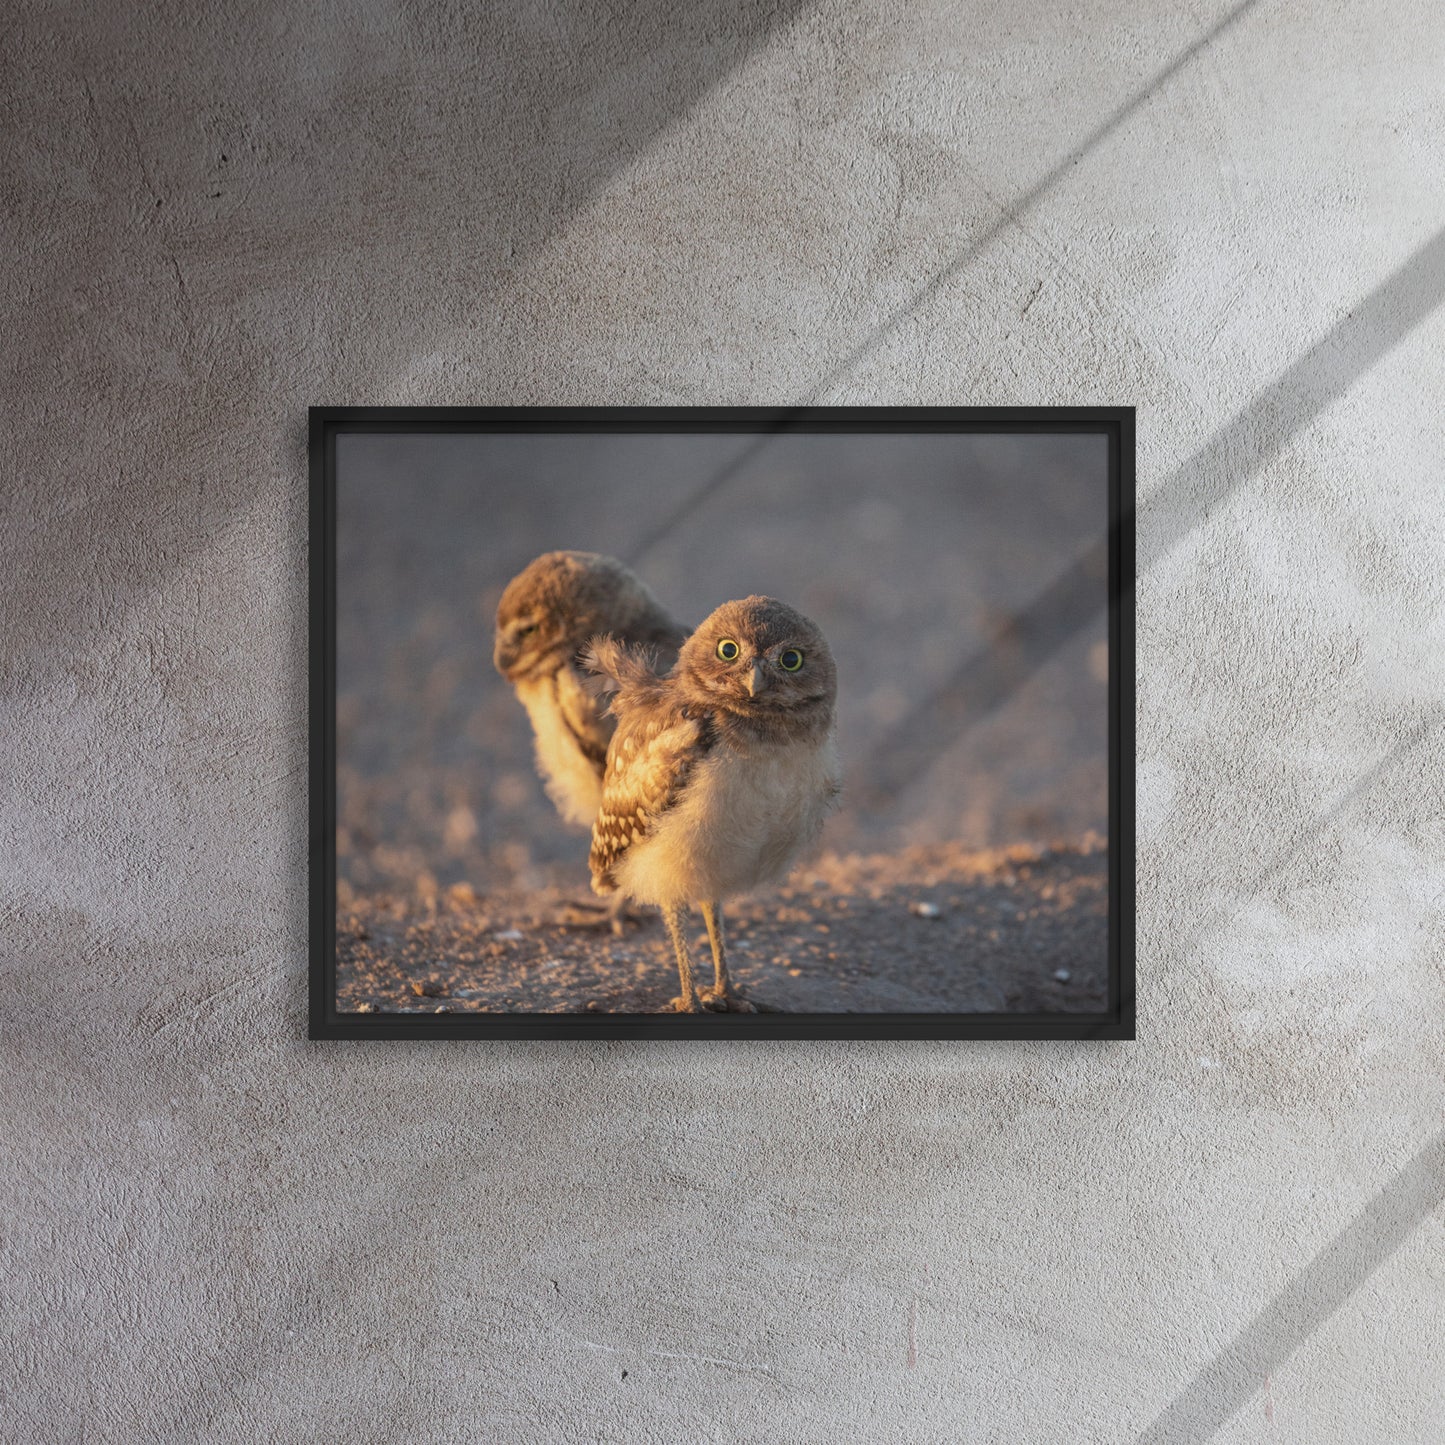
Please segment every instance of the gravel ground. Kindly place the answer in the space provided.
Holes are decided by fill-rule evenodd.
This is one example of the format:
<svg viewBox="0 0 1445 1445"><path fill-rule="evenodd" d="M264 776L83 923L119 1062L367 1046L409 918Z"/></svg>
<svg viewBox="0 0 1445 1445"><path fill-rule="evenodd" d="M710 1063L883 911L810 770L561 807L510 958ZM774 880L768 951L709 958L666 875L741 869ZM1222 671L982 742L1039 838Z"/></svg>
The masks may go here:
<svg viewBox="0 0 1445 1445"><path fill-rule="evenodd" d="M897 854L826 856L796 872L785 886L740 899L725 912L732 972L744 995L764 1010L811 1013L1096 1011L1106 1004L1107 854L1097 839L1079 846L970 851L951 845L916 847ZM338 934L338 1008L343 1012L554 1012L654 1013L665 1010L679 987L672 952L656 914L643 914L618 938L605 926L588 929L557 922L581 896L555 887L479 894L463 883L443 892L352 896L341 910ZM704 972L710 971L708 944L698 917L693 955Z"/></svg>
<svg viewBox="0 0 1445 1445"><path fill-rule="evenodd" d="M564 546L606 551L630 560L681 620L695 622L728 597L763 591L799 606L823 628L838 664L844 798L823 832L824 856L779 887L729 905L733 972L760 1006L792 1011L1093 1010L1103 1001L1107 857L1093 834L1107 823L1105 580L1054 645L1038 650L1032 603L1091 550L1104 509L1103 449L1091 438L778 437L762 448L730 436L345 437L339 454L337 742L338 1008L656 1012L679 990L661 921L651 915L623 936L556 926L561 905L587 899L586 838L556 817L535 774L527 717L491 663L492 614L504 583L538 552ZM1045 851L1012 845L1039 838L1064 841ZM931 902L937 918L909 911Z"/></svg>

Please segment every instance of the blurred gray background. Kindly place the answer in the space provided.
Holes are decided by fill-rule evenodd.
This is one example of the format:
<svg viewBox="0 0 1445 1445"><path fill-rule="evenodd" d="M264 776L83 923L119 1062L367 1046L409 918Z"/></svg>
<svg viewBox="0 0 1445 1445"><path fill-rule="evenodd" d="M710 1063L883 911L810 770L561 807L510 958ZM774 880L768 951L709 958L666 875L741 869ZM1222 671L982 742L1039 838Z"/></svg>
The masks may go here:
<svg viewBox="0 0 1445 1445"><path fill-rule="evenodd" d="M1440 1282L1445 1272L1445 504L1443 9L1431 0L922 3L353 4L198 0L189 6L14 7L1 49L6 423L0 430L0 1095L1 1435L13 1441L793 1441L1408 1445L1445 1438ZM306 1043L307 404L792 404L1135 404L1139 409L1139 1042L1118 1044L314 1045Z"/></svg>
<svg viewBox="0 0 1445 1445"><path fill-rule="evenodd" d="M490 663L492 616L506 580L540 552L568 546L626 557L680 619L694 626L721 601L759 591L792 602L821 625L839 666L845 801L824 835L828 848L883 850L918 842L999 843L1069 841L1107 829L1106 578L1095 565L1062 646L1032 659L1000 697L987 696L959 671L1018 651L1017 618L1062 575L1103 555L1107 516L1106 440L1100 435L666 435L341 435L337 455L338 834L340 877L357 890L410 889L417 879L521 887L547 879L586 886L585 840L559 822L534 773L526 715ZM954 692L979 705L966 727L938 700ZM876 797L868 782L884 765L903 784Z"/></svg>

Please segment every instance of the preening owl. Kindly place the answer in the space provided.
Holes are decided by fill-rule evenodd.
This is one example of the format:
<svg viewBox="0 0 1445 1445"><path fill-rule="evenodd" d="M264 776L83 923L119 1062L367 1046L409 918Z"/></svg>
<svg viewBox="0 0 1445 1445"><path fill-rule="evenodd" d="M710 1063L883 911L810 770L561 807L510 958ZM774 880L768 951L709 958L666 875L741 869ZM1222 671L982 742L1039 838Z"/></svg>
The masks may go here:
<svg viewBox="0 0 1445 1445"><path fill-rule="evenodd" d="M626 566L614 558L583 551L552 551L536 558L506 586L496 611L494 665L513 687L528 714L534 733L537 765L551 800L565 821L590 829L600 805L607 747L615 726L604 701L596 696L577 656L599 634L654 653L663 666L670 666L688 632L662 606L648 587Z"/></svg>
<svg viewBox="0 0 1445 1445"><path fill-rule="evenodd" d="M672 1004L679 1011L752 1009L733 991L727 971L720 901L780 877L803 850L813 845L841 790L835 727L836 669L827 644L817 626L786 603L754 595L719 607L684 644L672 672L662 677L633 651L609 638L592 643L588 665L613 681L616 728L608 749L601 807L594 824L591 863L594 889L661 906L677 958L682 993ZM716 974L713 988L698 993L683 928L685 909L698 903L707 925Z"/></svg>

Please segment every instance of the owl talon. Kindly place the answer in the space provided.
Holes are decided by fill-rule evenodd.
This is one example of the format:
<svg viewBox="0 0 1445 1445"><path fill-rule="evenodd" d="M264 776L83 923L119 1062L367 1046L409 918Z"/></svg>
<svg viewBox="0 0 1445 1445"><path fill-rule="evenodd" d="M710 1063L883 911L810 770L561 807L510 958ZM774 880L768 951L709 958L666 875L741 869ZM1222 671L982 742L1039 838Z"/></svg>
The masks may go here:
<svg viewBox="0 0 1445 1445"><path fill-rule="evenodd" d="M613 921L605 905L596 905L584 900L561 904L551 911L549 920L554 926L585 930L601 930L612 926Z"/></svg>
<svg viewBox="0 0 1445 1445"><path fill-rule="evenodd" d="M549 922L558 927L592 931L610 930L615 937L626 937L629 925L642 926L646 920L645 915L614 903L599 903L581 899L564 903L552 910Z"/></svg>
<svg viewBox="0 0 1445 1445"><path fill-rule="evenodd" d="M757 1006L734 992L713 988L704 991L700 996L703 1007L709 1011L718 1012L753 1013L759 1012Z"/></svg>

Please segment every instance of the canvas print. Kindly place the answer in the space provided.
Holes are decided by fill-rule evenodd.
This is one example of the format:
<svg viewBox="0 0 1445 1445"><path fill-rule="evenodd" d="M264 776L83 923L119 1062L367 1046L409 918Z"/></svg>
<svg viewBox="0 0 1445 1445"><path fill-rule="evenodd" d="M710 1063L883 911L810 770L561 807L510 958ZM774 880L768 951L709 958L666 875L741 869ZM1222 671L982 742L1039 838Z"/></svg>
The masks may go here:
<svg viewBox="0 0 1445 1445"><path fill-rule="evenodd" d="M562 413L412 414L313 416L313 696L314 714L313 1033L764 1035L1013 1032L1127 1034L1132 1027L1122 797L1133 772L1121 728L1127 415L1025 413L1006 421L968 413Z"/></svg>

